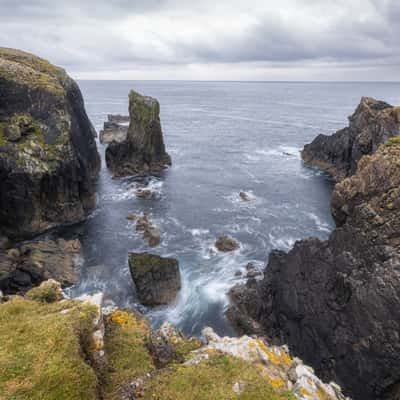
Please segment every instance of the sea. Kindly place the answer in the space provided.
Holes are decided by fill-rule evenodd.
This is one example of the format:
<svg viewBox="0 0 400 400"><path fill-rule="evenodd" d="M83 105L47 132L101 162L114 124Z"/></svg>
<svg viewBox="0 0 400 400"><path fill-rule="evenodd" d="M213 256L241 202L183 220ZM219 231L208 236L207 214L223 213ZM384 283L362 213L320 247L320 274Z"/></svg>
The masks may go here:
<svg viewBox="0 0 400 400"><path fill-rule="evenodd" d="M130 178L114 179L106 167L104 156L106 146L98 143L102 166L97 186L98 206L86 222L64 228L51 233L68 238L78 238L82 241L81 279L70 291L71 296L104 291L106 303L142 311L156 328L165 320L173 323L188 335L199 335L203 327L210 326L221 335L235 335L224 314L228 304L227 292L233 285L245 282L246 266L251 261L261 272L265 268L271 249L289 251L296 241L311 236L327 239L334 226L330 211L330 199L334 184L330 177L318 170L303 164L299 151L318 134L330 134L347 125L347 117L354 111L362 96L370 96L400 105L400 83L222 82L186 81L79 81L88 115L98 132L109 114L128 114L128 92L133 90L158 99L161 107L160 115L166 148L172 159L172 166L162 174L144 179ZM167 257L175 257L179 262L183 286L175 301L167 306L148 308L139 305L128 267L128 253L147 251ZM146 213L161 232L161 246L150 249L135 228L135 222L127 219L129 213ZM240 242L240 249L231 253L218 253L214 243L220 234L228 234ZM135 191L144 184L155 193L151 199L136 198ZM242 190L249 194L250 201L242 201L239 194Z"/></svg>

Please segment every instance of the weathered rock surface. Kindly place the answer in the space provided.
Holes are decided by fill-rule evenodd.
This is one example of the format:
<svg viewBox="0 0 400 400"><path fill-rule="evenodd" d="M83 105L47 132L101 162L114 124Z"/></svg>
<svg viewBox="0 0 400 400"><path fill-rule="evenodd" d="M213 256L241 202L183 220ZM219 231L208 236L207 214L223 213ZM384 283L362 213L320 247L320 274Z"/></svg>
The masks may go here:
<svg viewBox="0 0 400 400"><path fill-rule="evenodd" d="M217 240L215 244L215 246L219 251L224 252L230 252L236 250L240 247L239 243L234 239L231 237L227 235L221 235Z"/></svg>
<svg viewBox="0 0 400 400"><path fill-rule="evenodd" d="M400 251L400 144L390 140L373 155L364 157L359 161L357 173L337 184L332 197L332 210L338 225L327 241L309 239L297 242L290 252L273 251L270 255L264 278L260 285L253 285L249 288L235 288L235 305L230 315L247 328L252 318L259 321L268 335L288 344L294 353L316 368L319 375L339 382L357 399L397 399L400 394Z"/></svg>
<svg viewBox="0 0 400 400"><path fill-rule="evenodd" d="M161 241L161 233L152 223L149 219L147 215L148 214L143 214L142 216L137 219L136 226L136 230L139 231L143 232L143 239L147 242L150 247L155 247L159 245Z"/></svg>
<svg viewBox="0 0 400 400"><path fill-rule="evenodd" d="M312 143L305 146L302 152L302 157L304 161L321 169L331 174L336 180L340 180L354 173L357 167L357 163L363 155L371 154L376 151L379 146L391 137L400 135L400 107L394 107L384 102L375 100L371 98L364 97L354 113L349 119L349 126L341 130L330 136L324 135L320 135L315 138Z"/></svg>
<svg viewBox="0 0 400 400"><path fill-rule="evenodd" d="M132 277L136 287L138 297L141 303L151 306L166 304L174 300L181 286L181 280L178 260L171 258L165 258L147 253L129 253L129 266Z"/></svg>
<svg viewBox="0 0 400 400"><path fill-rule="evenodd" d="M114 141L119 143L124 141L127 137L128 128L130 120L130 116L112 115L108 115L108 121L104 122L103 130L101 130L99 136L100 142L104 144L108 144Z"/></svg>
<svg viewBox="0 0 400 400"><path fill-rule="evenodd" d="M95 207L94 181L101 165L94 138L95 132L86 114L81 93L76 83L61 69L33 55L12 49L0 48L0 231L10 237L19 237L32 236L60 224L77 222L85 218Z"/></svg>
<svg viewBox="0 0 400 400"><path fill-rule="evenodd" d="M115 176L140 175L146 175L159 172L167 167L171 164L171 157L166 153L159 115L160 111L160 107L158 101L153 98L141 95L131 90L129 97L129 103L130 123L126 140L120 143L113 142L106 148L106 160L108 168L112 171Z"/></svg>
<svg viewBox="0 0 400 400"><path fill-rule="evenodd" d="M16 248L0 249L0 288L5 294L24 293L32 287L38 285L43 281L50 279L54 279L62 284L63 288L69 286L76 282L78 278L77 266L81 247L79 240L66 241L62 239L58 239L57 241L47 240L28 242L23 244Z"/></svg>

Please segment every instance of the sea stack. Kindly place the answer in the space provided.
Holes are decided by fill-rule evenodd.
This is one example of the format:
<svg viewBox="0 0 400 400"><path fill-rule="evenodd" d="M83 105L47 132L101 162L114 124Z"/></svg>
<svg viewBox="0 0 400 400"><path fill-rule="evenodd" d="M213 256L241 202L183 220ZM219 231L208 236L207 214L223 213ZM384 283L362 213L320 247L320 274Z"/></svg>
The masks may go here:
<svg viewBox="0 0 400 400"><path fill-rule="evenodd" d="M371 154L376 151L379 146L391 137L400 135L400 107L394 107L385 102L376 100L369 97L363 97L361 101L352 116L349 117L349 125L330 136L321 134L316 137L311 143L306 145L301 153L304 161L309 164L317 167L329 173L338 181L352 174L354 174L357 168L357 162L365 155Z"/></svg>
<svg viewBox="0 0 400 400"><path fill-rule="evenodd" d="M15 49L0 48L0 230L9 237L29 237L61 224L77 222L85 218L95 208L95 192L94 183L100 167L100 160L95 141L95 131L87 117L82 96L78 86L63 70L36 56Z"/></svg>
<svg viewBox="0 0 400 400"><path fill-rule="evenodd" d="M132 175L147 175L159 172L171 165L171 157L166 153L159 115L160 111L160 106L158 101L151 97L141 95L135 91L131 91L129 95L129 106L130 122L126 139L120 143L114 142L109 145L106 150L106 160L107 166L112 172L117 177Z"/></svg>

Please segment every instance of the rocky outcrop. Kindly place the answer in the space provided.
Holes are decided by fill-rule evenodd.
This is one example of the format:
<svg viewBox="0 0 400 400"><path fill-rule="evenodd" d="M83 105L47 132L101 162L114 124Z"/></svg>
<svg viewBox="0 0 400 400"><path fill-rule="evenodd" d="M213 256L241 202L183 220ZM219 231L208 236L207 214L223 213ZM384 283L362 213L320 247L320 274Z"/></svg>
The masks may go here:
<svg viewBox="0 0 400 400"><path fill-rule="evenodd" d="M332 175L336 180L340 180L354 173L357 167L357 163L362 156L370 154L376 151L380 144L386 142L389 138L400 135L400 107L394 107L384 102L375 100L364 96L353 115L349 117L349 126L341 130L330 136L320 134L311 143L305 146L301 154L304 161L325 171Z"/></svg>
<svg viewBox="0 0 400 400"><path fill-rule="evenodd" d="M81 246L79 240L74 240L66 241L61 238L56 241L46 240L27 242L17 247L7 247L0 250L0 289L6 294L23 293L44 281L52 278L61 283L63 287L70 286L78 280L78 273L77 268Z"/></svg>
<svg viewBox="0 0 400 400"><path fill-rule="evenodd" d="M338 381L357 399L396 399L400 394L400 343L398 334L400 327L400 145L398 140L391 140L371 156L365 156L359 161L357 173L336 185L332 198L332 210L338 226L327 241L309 239L297 242L290 252L273 251L270 255L264 278L261 284L241 289L236 286L234 292L236 303L230 315L247 328L252 326L251 320L255 319L260 322L266 333L284 343L288 343L293 352L315 367L320 376Z"/></svg>
<svg viewBox="0 0 400 400"><path fill-rule="evenodd" d="M171 258L165 258L147 253L129 253L129 266L131 274L136 287L137 295L141 303L146 305L153 306L166 304L174 300L181 287L181 279L178 260Z"/></svg>
<svg viewBox="0 0 400 400"><path fill-rule="evenodd" d="M100 131L99 139L102 144L108 144L114 141L120 143L126 140L130 118L129 116L113 115L108 115L108 120L104 123L103 130Z"/></svg>
<svg viewBox="0 0 400 400"><path fill-rule="evenodd" d="M76 83L61 69L33 55L12 49L0 48L0 231L11 237L19 237L32 236L60 224L77 222L85 218L95 207L94 181L101 165L94 138L95 132L86 114L81 93Z"/></svg>
<svg viewBox="0 0 400 400"><path fill-rule="evenodd" d="M143 232L143 239L147 242L150 247L155 247L159 245L161 241L161 234L159 230L153 224L149 219L145 212L141 217L137 218L136 227L136 231Z"/></svg>
<svg viewBox="0 0 400 400"><path fill-rule="evenodd" d="M221 235L217 240L215 243L215 247L221 252L229 252L234 251L240 248L240 244L234 239L231 237L227 235Z"/></svg>
<svg viewBox="0 0 400 400"><path fill-rule="evenodd" d="M160 172L171 164L171 157L166 153L159 115L160 111L160 107L158 101L153 98L141 95L132 90L129 95L129 103L130 123L126 140L120 143L113 142L106 148L106 158L107 166L115 176L140 175L146 175Z"/></svg>

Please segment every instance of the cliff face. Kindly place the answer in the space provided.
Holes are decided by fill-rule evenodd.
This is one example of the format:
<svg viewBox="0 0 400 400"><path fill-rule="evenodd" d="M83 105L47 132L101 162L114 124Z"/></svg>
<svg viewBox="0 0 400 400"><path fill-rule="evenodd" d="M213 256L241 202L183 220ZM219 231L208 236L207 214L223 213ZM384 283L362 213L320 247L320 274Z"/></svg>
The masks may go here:
<svg viewBox="0 0 400 400"><path fill-rule="evenodd" d="M0 230L7 235L13 237L31 236L60 224L76 222L83 219L95 207L94 181L101 165L94 138L95 132L86 114L81 93L76 83L61 69L33 55L12 49L0 48Z"/></svg>
<svg viewBox="0 0 400 400"><path fill-rule="evenodd" d="M270 255L264 278L259 285L250 285L246 288L236 286L231 295L236 304L233 308L236 322L246 329L253 326L249 321L256 319L267 334L290 346L291 350L313 366L322 377L337 380L357 399L396 399L400 392L400 213L400 140L392 139L375 153L360 160L356 174L336 185L332 198L332 210L338 225L327 241L312 239L299 241L289 253L274 250Z"/></svg>
<svg viewBox="0 0 400 400"><path fill-rule="evenodd" d="M379 146L391 137L400 135L400 108L392 106L384 102L375 100L364 96L353 115L349 117L349 126L329 136L321 134L314 139L313 142L305 146L302 152L302 157L304 161L319 168L331 174L336 180L340 180L354 173L357 167L357 163L363 155L371 154L376 151Z"/></svg>
<svg viewBox="0 0 400 400"><path fill-rule="evenodd" d="M144 175L159 172L171 164L171 157L166 153L159 115L160 111L160 107L157 100L131 91L129 95L129 103L130 123L126 140L120 143L113 142L106 148L106 157L107 167L113 172L115 176L138 175Z"/></svg>

